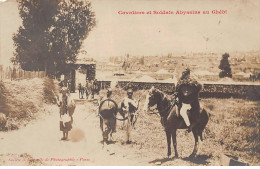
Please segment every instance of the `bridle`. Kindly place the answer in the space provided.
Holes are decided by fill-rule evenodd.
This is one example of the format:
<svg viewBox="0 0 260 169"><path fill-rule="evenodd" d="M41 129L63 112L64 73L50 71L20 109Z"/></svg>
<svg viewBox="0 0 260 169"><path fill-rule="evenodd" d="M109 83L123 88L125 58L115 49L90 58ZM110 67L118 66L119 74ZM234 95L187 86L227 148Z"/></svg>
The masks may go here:
<svg viewBox="0 0 260 169"><path fill-rule="evenodd" d="M150 113L153 114L158 114L158 113L167 111L169 108L171 110L175 105L177 103L173 102L175 103L171 103L166 107L162 110L159 111L159 109L158 112L154 113ZM158 91L161 97L162 99L163 97L162 101L165 101L163 100L167 99L164 95L164 93L160 91ZM169 110L165 115L161 116L161 118L164 118L168 116L170 112ZM148 107L149 108L150 108L149 104ZM158 109L158 107L156 108Z"/></svg>

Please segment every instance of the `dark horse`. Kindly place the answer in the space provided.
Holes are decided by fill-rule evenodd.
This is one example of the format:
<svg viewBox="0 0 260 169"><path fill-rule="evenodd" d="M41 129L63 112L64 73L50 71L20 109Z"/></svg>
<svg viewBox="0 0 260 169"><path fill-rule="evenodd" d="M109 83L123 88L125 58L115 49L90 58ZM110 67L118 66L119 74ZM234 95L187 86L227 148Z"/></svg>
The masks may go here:
<svg viewBox="0 0 260 169"><path fill-rule="evenodd" d="M172 101L167 98L165 94L161 91L152 87L149 91L146 100L148 108L157 105L157 108L159 113L161 117L161 122L165 129L166 134L167 138L168 150L168 154L167 152L168 158L171 154L171 139L172 137L173 144L175 151L175 155L176 159L178 157L177 146L176 137L176 133L177 129L187 129L187 127L182 117L181 116L177 116L176 111L176 106L172 105ZM202 111L200 111L200 118L196 124L193 128L192 131L195 141L195 143L193 151L190 157L194 157L196 154L198 150L198 136L200 136L202 142L203 138L202 137L202 133L207 123L209 118L208 113L204 110L206 109L202 109ZM174 109L174 112L170 114L170 109ZM192 122L196 119L193 119L189 116L191 122Z"/></svg>

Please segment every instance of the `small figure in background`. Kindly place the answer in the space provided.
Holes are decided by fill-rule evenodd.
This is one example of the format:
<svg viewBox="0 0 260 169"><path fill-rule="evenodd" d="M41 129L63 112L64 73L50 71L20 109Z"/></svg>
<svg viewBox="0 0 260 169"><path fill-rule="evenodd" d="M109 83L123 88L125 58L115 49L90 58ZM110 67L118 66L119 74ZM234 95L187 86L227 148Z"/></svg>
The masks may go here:
<svg viewBox="0 0 260 169"><path fill-rule="evenodd" d="M87 78L86 82L85 91L86 95L86 99L88 99L91 93L91 84L89 80Z"/></svg>
<svg viewBox="0 0 260 169"><path fill-rule="evenodd" d="M78 86L79 95L79 99L83 99L84 97L84 88L80 82Z"/></svg>
<svg viewBox="0 0 260 169"><path fill-rule="evenodd" d="M92 83L91 87L92 95L92 99L94 99L95 94L99 95L99 86L97 80L98 79L94 79L94 81Z"/></svg>

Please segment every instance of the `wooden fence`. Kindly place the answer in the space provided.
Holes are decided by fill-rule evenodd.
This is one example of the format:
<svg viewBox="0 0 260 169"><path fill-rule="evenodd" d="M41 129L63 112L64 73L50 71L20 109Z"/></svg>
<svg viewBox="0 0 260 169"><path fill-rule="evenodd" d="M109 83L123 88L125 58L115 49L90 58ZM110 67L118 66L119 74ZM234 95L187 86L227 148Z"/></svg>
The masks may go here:
<svg viewBox="0 0 260 169"><path fill-rule="evenodd" d="M42 78L46 76L46 75L45 71L25 71L20 68L9 67L5 67L7 68L0 67L0 80L2 81L7 79L12 80L18 80L27 79L38 78Z"/></svg>

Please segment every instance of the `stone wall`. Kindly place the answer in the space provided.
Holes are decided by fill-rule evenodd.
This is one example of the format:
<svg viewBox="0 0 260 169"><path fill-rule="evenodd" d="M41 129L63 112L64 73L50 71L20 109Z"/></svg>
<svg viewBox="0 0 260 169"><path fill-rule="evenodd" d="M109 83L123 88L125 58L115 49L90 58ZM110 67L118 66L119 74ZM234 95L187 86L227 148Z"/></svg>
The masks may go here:
<svg viewBox="0 0 260 169"><path fill-rule="evenodd" d="M230 97L247 99L254 100L260 100L260 84L251 84L235 83L227 84L215 83L205 82L204 81L202 90L200 93L200 97L205 98L230 98ZM153 86L158 89L169 94L173 94L173 93L175 89L175 84L173 83L167 83L145 82L134 82L124 81L120 81L119 80L118 85L119 86L125 90L127 90L128 86L132 86L135 90L147 90L149 89ZM99 81L99 83L101 87L101 89L104 89L110 86L111 81Z"/></svg>

